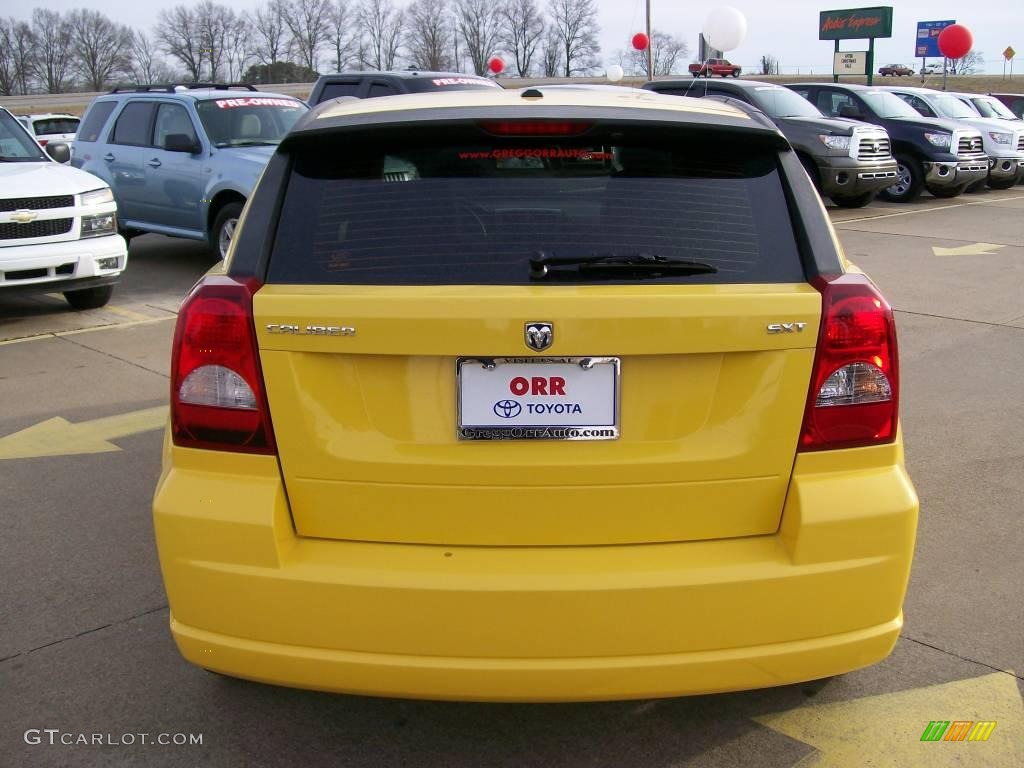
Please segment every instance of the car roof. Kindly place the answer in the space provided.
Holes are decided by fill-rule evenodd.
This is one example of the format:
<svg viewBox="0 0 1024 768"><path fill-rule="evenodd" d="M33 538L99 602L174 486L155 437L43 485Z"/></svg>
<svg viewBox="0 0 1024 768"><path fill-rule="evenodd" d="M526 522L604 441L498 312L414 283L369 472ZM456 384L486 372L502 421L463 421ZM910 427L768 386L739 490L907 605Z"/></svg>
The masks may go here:
<svg viewBox="0 0 1024 768"><path fill-rule="evenodd" d="M685 87L689 89L699 90L702 86L710 85L716 87L732 88L740 90L746 90L758 88L782 88L781 84L763 81L744 79L724 79L711 81L687 77L683 78L660 79L655 81L649 81L645 86L656 86L667 85L671 87Z"/></svg>
<svg viewBox="0 0 1024 768"><path fill-rule="evenodd" d="M488 80L487 76L454 72L442 72L423 70L386 70L382 71L374 70L353 70L344 72L324 74L319 76L318 80L330 80L335 78L383 76L401 79L450 78L470 78L478 80Z"/></svg>
<svg viewBox="0 0 1024 768"><path fill-rule="evenodd" d="M198 102L215 99L240 98L278 98L291 100L302 104L306 103L297 97L286 94L266 91L259 91L195 88L184 88L180 90L170 91L123 91L116 93L110 93L96 98L104 100L130 98L176 98L186 97Z"/></svg>
<svg viewBox="0 0 1024 768"><path fill-rule="evenodd" d="M41 113L37 114L20 115L17 117L34 120L37 119L48 119L57 118L68 119L68 118L81 120L80 117L69 113Z"/></svg>
<svg viewBox="0 0 1024 768"><path fill-rule="evenodd" d="M783 148L789 146L776 128L760 124L741 110L723 103L704 99L663 95L650 91L632 88L596 89L550 88L540 85L517 90L487 89L397 95L373 99L352 99L328 101L301 118L281 146L318 133L393 125L475 120L526 119L616 119L654 123L720 127L749 135L756 134Z"/></svg>

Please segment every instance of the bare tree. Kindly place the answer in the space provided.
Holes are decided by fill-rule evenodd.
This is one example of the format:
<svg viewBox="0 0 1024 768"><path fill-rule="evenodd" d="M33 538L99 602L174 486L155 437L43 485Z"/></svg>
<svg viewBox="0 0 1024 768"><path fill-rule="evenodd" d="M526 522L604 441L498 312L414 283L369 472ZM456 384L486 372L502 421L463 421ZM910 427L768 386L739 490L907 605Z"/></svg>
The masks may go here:
<svg viewBox="0 0 1024 768"><path fill-rule="evenodd" d="M72 56L75 69L89 90L98 91L118 76L129 70L129 62L132 50L133 36L131 29L124 25L117 24L100 12L88 9L76 9L69 13L68 18L71 34Z"/></svg>
<svg viewBox="0 0 1024 768"><path fill-rule="evenodd" d="M327 22L326 41L331 47L333 54L335 71L340 72L347 67L354 58L354 47L357 34L357 11L349 5L346 0L333 0L330 5Z"/></svg>
<svg viewBox="0 0 1024 768"><path fill-rule="evenodd" d="M402 41L404 14L402 10L396 8L391 0L364 0L360 10L361 27L366 39L361 47L360 60L363 66L382 71L394 69Z"/></svg>
<svg viewBox="0 0 1024 768"><path fill-rule="evenodd" d="M290 45L287 26L284 21L283 0L269 0L266 5L257 6L253 19L252 27L253 41L253 54L258 63L269 67L276 62L284 61L288 56Z"/></svg>
<svg viewBox="0 0 1024 768"><path fill-rule="evenodd" d="M164 59L160 57L156 42L144 32L136 30L133 33L131 58L129 72L135 83L144 84L171 82L176 79L172 69Z"/></svg>
<svg viewBox="0 0 1024 768"><path fill-rule="evenodd" d="M779 65L777 60L772 54L764 54L760 60L760 74L765 75L769 75L778 74L779 70Z"/></svg>
<svg viewBox="0 0 1024 768"><path fill-rule="evenodd" d="M547 26L542 39L541 54L542 69L544 77L557 77L562 69L562 49L561 38L554 26Z"/></svg>
<svg viewBox="0 0 1024 768"><path fill-rule="evenodd" d="M455 0L454 4L456 16L457 31L465 45L466 52L477 75L485 74L488 61L499 44L500 34L500 18L497 7L492 0Z"/></svg>
<svg viewBox="0 0 1024 768"><path fill-rule="evenodd" d="M216 82L221 79L222 70L226 67L229 54L229 38L237 20L236 13L229 7L208 0L204 0L193 8L197 29L205 58L209 65L210 80Z"/></svg>
<svg viewBox="0 0 1024 768"><path fill-rule="evenodd" d="M447 0L414 0L406 10L406 29L405 42L411 66L424 69L438 71L450 70L456 67L452 54L454 31L448 6Z"/></svg>
<svg viewBox="0 0 1024 768"><path fill-rule="evenodd" d="M63 93L69 82L72 61L71 52L71 37L72 31L66 18L59 13L48 9L34 8L32 15L32 33L36 43L33 63L35 76L49 93Z"/></svg>
<svg viewBox="0 0 1024 768"><path fill-rule="evenodd" d="M252 29L250 17L245 13L235 14L233 19L228 25L226 32L224 43L225 60L228 73L228 81L233 82L242 80L249 61L253 58L252 43Z"/></svg>
<svg viewBox="0 0 1024 768"><path fill-rule="evenodd" d="M688 55L688 46L684 41L670 34L659 31L652 31L650 42L654 73L655 77L673 74L677 64ZM629 59L634 71L638 71L650 79L651 75L647 72L647 52L630 48Z"/></svg>
<svg viewBox="0 0 1024 768"><path fill-rule="evenodd" d="M534 58L540 46L545 27L540 11L535 0L509 0L506 4L499 8L500 22L500 43L512 54L518 75L523 78L530 73Z"/></svg>
<svg viewBox="0 0 1024 768"><path fill-rule="evenodd" d="M155 30L156 37L164 51L182 65L192 82L198 82L206 59L205 49L206 44L200 37L196 15L192 10L182 5L159 11L157 24Z"/></svg>
<svg viewBox="0 0 1024 768"><path fill-rule="evenodd" d="M0 19L0 95L14 95L20 92L19 72L25 63L19 54L16 42L16 34L17 26L22 23L12 18L8 19Z"/></svg>
<svg viewBox="0 0 1024 768"><path fill-rule="evenodd" d="M327 38L328 18L330 11L330 0L289 0L283 4L283 19L290 33L295 49L299 56L301 64L316 72L319 52Z"/></svg>
<svg viewBox="0 0 1024 768"><path fill-rule="evenodd" d="M972 50L960 59L948 59L949 73L962 75L975 74L983 70L985 62L983 52Z"/></svg>
<svg viewBox="0 0 1024 768"><path fill-rule="evenodd" d="M552 24L559 38L561 44L565 77L570 77L574 74L585 74L598 66L597 55L600 51L598 40L599 27L596 20L597 14L596 0L550 0L549 9Z"/></svg>

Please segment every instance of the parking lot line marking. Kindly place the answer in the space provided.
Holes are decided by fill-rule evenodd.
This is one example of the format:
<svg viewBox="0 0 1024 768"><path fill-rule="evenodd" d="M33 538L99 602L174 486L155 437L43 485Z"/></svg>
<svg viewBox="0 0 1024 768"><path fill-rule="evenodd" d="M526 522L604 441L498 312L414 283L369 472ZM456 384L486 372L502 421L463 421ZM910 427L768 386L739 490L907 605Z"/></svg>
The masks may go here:
<svg viewBox="0 0 1024 768"><path fill-rule="evenodd" d="M151 317L119 306L108 305L104 309L110 312L129 319L133 321L146 320Z"/></svg>
<svg viewBox="0 0 1024 768"><path fill-rule="evenodd" d="M996 200L977 201L965 203L960 203L925 209L918 209L874 216L870 216L834 221L832 225L837 227L843 224L881 219L947 210L962 207L984 205L1024 199L1024 195L1015 197L1003 198Z"/></svg>
<svg viewBox="0 0 1024 768"><path fill-rule="evenodd" d="M845 768L864 765L897 767L922 765L935 766L955 765L994 766L1024 765L1024 705L1014 675L998 672L964 680L834 703L810 704L788 711L755 717L756 722L814 747L819 751L800 762L801 768ZM931 721L995 722L996 726L987 741L935 743L921 740Z"/></svg>
<svg viewBox="0 0 1024 768"><path fill-rule="evenodd" d="M120 323L112 323L74 330L43 333L14 339L0 340L0 346L75 335L92 332L124 328L157 323L176 319L177 315L169 315L166 317L148 318L144 320L131 321Z"/></svg>
<svg viewBox="0 0 1024 768"><path fill-rule="evenodd" d="M0 438L0 460L109 452L122 450L110 440L161 428L167 421L168 406L163 405L74 424L61 417L54 417L7 436Z"/></svg>
<svg viewBox="0 0 1024 768"><path fill-rule="evenodd" d="M936 246L932 246L933 254L937 256L959 256L982 255L993 255L995 250L1006 247L1005 245L999 244L983 243L982 242L957 247L947 248Z"/></svg>

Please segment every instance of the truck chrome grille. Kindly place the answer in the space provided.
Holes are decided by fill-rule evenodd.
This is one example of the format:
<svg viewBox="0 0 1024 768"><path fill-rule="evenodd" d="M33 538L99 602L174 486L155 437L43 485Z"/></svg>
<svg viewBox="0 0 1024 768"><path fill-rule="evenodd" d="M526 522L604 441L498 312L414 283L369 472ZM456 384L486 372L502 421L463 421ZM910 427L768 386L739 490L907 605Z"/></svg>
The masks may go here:
<svg viewBox="0 0 1024 768"><path fill-rule="evenodd" d="M74 218L35 221L27 223L0 223L0 240L50 237L68 233L72 227Z"/></svg>
<svg viewBox="0 0 1024 768"><path fill-rule="evenodd" d="M36 197L0 199L0 212L7 212L25 209L32 210L39 210L61 208L74 206L74 198L71 194L63 196Z"/></svg>
<svg viewBox="0 0 1024 768"><path fill-rule="evenodd" d="M886 137L869 137L865 138L861 138L858 147L857 160L887 160L891 158L891 153L890 140Z"/></svg>
<svg viewBox="0 0 1024 768"><path fill-rule="evenodd" d="M1017 144L1017 151L1024 152L1024 134L1021 134L1018 139Z"/></svg>
<svg viewBox="0 0 1024 768"><path fill-rule="evenodd" d="M960 137L958 144L957 155L964 155L981 153L983 149L982 139L979 135L974 137Z"/></svg>

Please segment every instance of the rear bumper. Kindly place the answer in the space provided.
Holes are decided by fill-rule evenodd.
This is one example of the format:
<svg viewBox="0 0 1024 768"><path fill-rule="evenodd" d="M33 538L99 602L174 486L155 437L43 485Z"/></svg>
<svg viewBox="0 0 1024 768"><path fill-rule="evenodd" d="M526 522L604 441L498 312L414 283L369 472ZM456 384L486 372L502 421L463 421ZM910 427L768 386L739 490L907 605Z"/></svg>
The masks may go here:
<svg viewBox="0 0 1024 768"><path fill-rule="evenodd" d="M780 685L842 673L884 659L898 638L919 506L897 445L800 456L780 527L775 535L670 544L590 547L456 547L376 544L296 538L274 458L172 450L154 500L156 536L172 613L171 630L185 659L206 668L262 682L349 693L447 699L526 701L587 700L683 695Z"/></svg>

